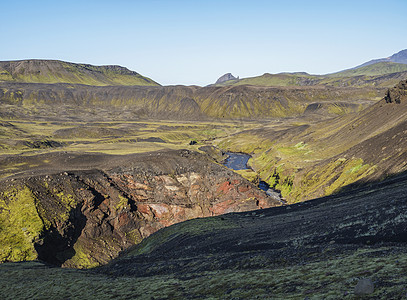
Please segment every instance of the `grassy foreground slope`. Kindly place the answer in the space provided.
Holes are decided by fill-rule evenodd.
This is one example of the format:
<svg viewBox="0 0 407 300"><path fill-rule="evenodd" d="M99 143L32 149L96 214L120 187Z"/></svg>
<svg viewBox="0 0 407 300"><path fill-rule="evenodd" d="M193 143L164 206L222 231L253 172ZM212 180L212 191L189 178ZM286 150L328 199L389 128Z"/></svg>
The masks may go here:
<svg viewBox="0 0 407 300"><path fill-rule="evenodd" d="M96 86L119 85L130 85L157 86L159 84L148 78L126 68L114 65L104 66L95 66L88 64L78 64L55 60L23 60L19 61L0 61L0 81L11 82L44 83L66 83L92 85Z"/></svg>
<svg viewBox="0 0 407 300"><path fill-rule="evenodd" d="M407 256L404 232L407 208L405 198L407 178L405 173L384 182L371 184L352 192L314 200L296 205L187 221L162 229L122 256L103 267L89 270L75 270L50 267L39 262L7 263L0 265L0 296L4 299L29 298L52 299L124 299L128 298L147 299L298 299L355 299L354 289L360 278L368 278L373 282L375 291L362 299L402 299L405 295Z"/></svg>

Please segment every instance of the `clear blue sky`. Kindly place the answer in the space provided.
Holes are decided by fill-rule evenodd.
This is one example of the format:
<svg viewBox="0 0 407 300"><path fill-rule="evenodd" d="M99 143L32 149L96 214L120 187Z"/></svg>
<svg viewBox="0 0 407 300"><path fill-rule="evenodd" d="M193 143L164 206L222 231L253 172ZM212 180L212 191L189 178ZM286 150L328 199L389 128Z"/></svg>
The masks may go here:
<svg viewBox="0 0 407 300"><path fill-rule="evenodd" d="M53 59L98 65L115 64L122 65L164 84L206 85L212 83L220 76L228 72L241 77L249 77L269 73L303 71L316 74L330 73L355 66L373 58L386 57L407 47L407 0L362 1L354 0L329 1L297 0L266 1L212 0L167 1L161 0L127 1L123 0L72 1L37 1L0 0L0 60L15 60L32 58L43 59Z"/></svg>

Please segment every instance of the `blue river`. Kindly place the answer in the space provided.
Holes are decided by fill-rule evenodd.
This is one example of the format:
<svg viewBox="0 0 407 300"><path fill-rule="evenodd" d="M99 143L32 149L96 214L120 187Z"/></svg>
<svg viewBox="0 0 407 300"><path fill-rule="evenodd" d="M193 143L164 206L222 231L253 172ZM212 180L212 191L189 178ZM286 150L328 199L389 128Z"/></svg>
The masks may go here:
<svg viewBox="0 0 407 300"><path fill-rule="evenodd" d="M229 168L235 170L240 170L251 169L248 165L248 161L251 157L250 155L242 153L226 152L227 156L229 157L225 160L224 165ZM262 190L264 190L269 196L278 197L283 204L284 202L281 198L280 194L271 188L270 187L265 181L260 180L259 183L258 187Z"/></svg>

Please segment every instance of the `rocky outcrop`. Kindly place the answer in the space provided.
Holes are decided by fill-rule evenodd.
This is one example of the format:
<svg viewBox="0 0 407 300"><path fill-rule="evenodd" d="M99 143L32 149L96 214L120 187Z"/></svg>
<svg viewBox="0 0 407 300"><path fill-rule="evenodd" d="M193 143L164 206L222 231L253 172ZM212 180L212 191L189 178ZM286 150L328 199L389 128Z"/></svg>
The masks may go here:
<svg viewBox="0 0 407 300"><path fill-rule="evenodd" d="M2 249L0 261L9 261L28 260L37 258L59 266L84 268L106 263L125 249L139 242L156 231L172 224L194 218L214 216L230 212L246 211L281 205L278 200L270 197L246 180L229 170L206 159L206 156L184 150L132 156L122 158L121 164L114 166L115 157L103 156L104 170L97 169L77 170L46 174L44 170L39 170L34 175L5 180L0 183L0 214ZM36 209L23 212L27 205Z"/></svg>
<svg viewBox="0 0 407 300"><path fill-rule="evenodd" d="M223 75L219 78L218 79L215 84L220 84L227 81L231 80L235 80L239 78L234 77L231 73L227 73Z"/></svg>
<svg viewBox="0 0 407 300"><path fill-rule="evenodd" d="M407 80L404 80L397 84L394 88L390 89L387 90L386 94L384 99L386 103L395 103L400 104L402 100L406 101L407 99Z"/></svg>

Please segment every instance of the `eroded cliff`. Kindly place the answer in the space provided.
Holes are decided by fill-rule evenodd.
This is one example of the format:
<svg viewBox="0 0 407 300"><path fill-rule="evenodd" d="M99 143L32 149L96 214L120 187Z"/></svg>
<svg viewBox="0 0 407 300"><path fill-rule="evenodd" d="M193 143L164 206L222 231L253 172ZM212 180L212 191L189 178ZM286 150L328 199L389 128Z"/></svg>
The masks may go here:
<svg viewBox="0 0 407 300"><path fill-rule="evenodd" d="M189 219L264 208L281 205L278 200L270 197L239 175L207 159L205 155L185 150L122 156L96 155L83 156L65 153L46 160L46 156L42 155L40 160L45 161L44 165L28 169L26 173L3 180L0 184L0 222L1 226L0 237L2 244L1 261L14 261L40 259L56 265L84 268L106 263L123 251L161 228ZM71 162L72 171L55 171L62 168L67 161ZM27 162L39 161L38 157L26 157Z"/></svg>

